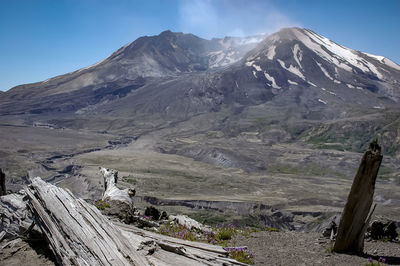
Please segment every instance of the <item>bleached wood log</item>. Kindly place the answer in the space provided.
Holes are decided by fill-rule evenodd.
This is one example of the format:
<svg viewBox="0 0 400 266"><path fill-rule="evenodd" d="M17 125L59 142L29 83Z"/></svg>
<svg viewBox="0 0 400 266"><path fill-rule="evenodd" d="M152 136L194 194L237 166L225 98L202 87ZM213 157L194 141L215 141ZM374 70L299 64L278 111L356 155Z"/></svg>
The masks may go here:
<svg viewBox="0 0 400 266"><path fill-rule="evenodd" d="M111 169L100 167L100 172L103 174L104 178L104 182L105 192L104 192L102 200L105 201L121 201L133 206L133 198L135 194L135 189L131 188L126 189L122 190L117 187L118 177L118 171Z"/></svg>
<svg viewBox="0 0 400 266"><path fill-rule="evenodd" d="M170 219L177 222L177 223L185 226L190 229L194 228L203 231L211 231L211 228L208 227L189 217L185 215L179 215L173 216L175 215L170 215L169 218Z"/></svg>
<svg viewBox="0 0 400 266"><path fill-rule="evenodd" d="M180 264L179 265L248 265L235 260L228 258L228 252L220 246L204 243L185 240L180 239L158 234L153 232L140 229L134 226L113 221L114 224L124 232L124 234L130 234L154 241L164 252L161 253L165 255L165 251L186 257L186 263ZM169 253L168 256L160 256L160 248L158 249L152 256L152 262L156 257L158 262L162 262L162 264L154 264L157 265L178 265L173 261L179 258L179 260L185 260L181 257L173 256ZM132 236L127 238L132 240Z"/></svg>
<svg viewBox="0 0 400 266"><path fill-rule="evenodd" d="M0 232L4 232L3 238L12 239L23 237L25 233L26 233L32 229L31 226L33 222L32 216L26 204L26 200L24 199L26 195L24 191L20 191L22 192L10 194L0 197L0 213L1 217L0 222Z"/></svg>
<svg viewBox="0 0 400 266"><path fill-rule="evenodd" d="M106 218L93 206L87 203L81 199L77 199L67 190L62 189L45 182L39 178L34 178L31 185L27 188L27 194L29 198L29 207L35 215L37 222L48 240L58 262L63 265L150 265L149 261L135 250L131 248L127 239L122 235L121 231L113 226L110 221Z"/></svg>
<svg viewBox="0 0 400 266"><path fill-rule="evenodd" d="M113 223L100 213L95 207L80 199L75 198L70 191L54 186L45 182L39 178L35 178L27 189L27 195L29 199L28 206L35 215L35 219L45 235L59 263L63 265L180 265L245 265L227 257L228 253L220 247L207 244L187 241L164 236L119 223Z"/></svg>
<svg viewBox="0 0 400 266"><path fill-rule="evenodd" d="M342 214L334 247L334 252L351 253L362 253L364 245L365 229L368 225L368 218L373 200L376 179L382 160L381 149L375 140L370 145L369 150L364 155L362 159L357 173L355 177L344 209Z"/></svg>

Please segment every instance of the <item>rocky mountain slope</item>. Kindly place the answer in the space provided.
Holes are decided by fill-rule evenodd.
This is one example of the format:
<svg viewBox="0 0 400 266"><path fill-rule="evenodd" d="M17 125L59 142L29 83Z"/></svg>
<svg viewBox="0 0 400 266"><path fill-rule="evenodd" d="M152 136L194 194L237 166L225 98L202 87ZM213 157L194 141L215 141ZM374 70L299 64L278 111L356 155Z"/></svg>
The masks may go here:
<svg viewBox="0 0 400 266"><path fill-rule="evenodd" d="M180 200L203 199L217 201L260 201L279 209L300 210L299 223L309 219L301 217L305 213L319 213L323 210L338 211L343 204L347 188L360 159L358 152L364 152L371 139L378 138L383 148L384 159L379 177L382 186L377 198L391 215L400 207L400 199L396 193L400 184L400 104L400 66L386 58L361 52L344 47L308 29L286 28L265 38L261 36L205 40L190 34L164 32L157 36L142 37L118 50L105 60L87 68L41 82L18 86L0 95L1 163L14 181L30 170L31 174L40 175L70 189L84 197L94 196L97 179L92 174L94 168L100 164L126 172L126 182L138 182L144 195Z"/></svg>

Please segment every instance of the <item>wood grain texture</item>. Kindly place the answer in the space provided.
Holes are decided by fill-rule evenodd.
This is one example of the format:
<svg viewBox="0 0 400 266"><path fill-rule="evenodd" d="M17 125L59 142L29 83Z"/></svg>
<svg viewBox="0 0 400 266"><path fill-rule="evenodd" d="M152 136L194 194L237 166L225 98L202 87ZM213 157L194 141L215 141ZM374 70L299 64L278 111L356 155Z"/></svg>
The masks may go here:
<svg viewBox="0 0 400 266"><path fill-rule="evenodd" d="M334 247L334 252L358 253L362 253L364 246L364 234L369 221L368 216L372 205L376 179L383 157L380 153L380 147L375 143L371 143L370 148L364 155L362 159L357 173L354 179L345 207L343 211L338 230L337 238Z"/></svg>
<svg viewBox="0 0 400 266"><path fill-rule="evenodd" d="M100 213L98 209L81 199L76 198L71 192L47 183L39 178L34 178L31 185L26 190L28 201L28 206L34 215L36 223L40 226L54 253L59 264L66 265L172 265L247 265L228 258L228 252L221 247L197 242L181 240L142 230L130 225L112 222Z"/></svg>

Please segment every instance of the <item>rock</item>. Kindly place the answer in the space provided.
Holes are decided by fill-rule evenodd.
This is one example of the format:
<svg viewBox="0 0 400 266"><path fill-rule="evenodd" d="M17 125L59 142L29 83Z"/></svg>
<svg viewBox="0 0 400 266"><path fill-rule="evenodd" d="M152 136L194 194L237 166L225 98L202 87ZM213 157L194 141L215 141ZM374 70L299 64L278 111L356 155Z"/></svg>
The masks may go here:
<svg viewBox="0 0 400 266"><path fill-rule="evenodd" d="M152 220L154 220L158 221L160 219L161 215L160 211L154 207L152 206L145 208L144 216L148 216L152 218Z"/></svg>
<svg viewBox="0 0 400 266"><path fill-rule="evenodd" d="M167 212L163 211L159 219L160 220L168 220L168 216Z"/></svg>
<svg viewBox="0 0 400 266"><path fill-rule="evenodd" d="M398 236L396 223L392 221L381 222L383 221L374 221L371 225L367 230L368 234L366 236L374 240L386 239L391 241L395 240Z"/></svg>
<svg viewBox="0 0 400 266"><path fill-rule="evenodd" d="M397 226L395 222L391 221L384 227L384 236L388 238L390 240L395 240L398 236L397 230Z"/></svg>
<svg viewBox="0 0 400 266"><path fill-rule="evenodd" d="M337 232L337 225L335 221L336 216L331 222L329 226L324 230L323 235L324 237L329 238L332 240L335 239Z"/></svg>

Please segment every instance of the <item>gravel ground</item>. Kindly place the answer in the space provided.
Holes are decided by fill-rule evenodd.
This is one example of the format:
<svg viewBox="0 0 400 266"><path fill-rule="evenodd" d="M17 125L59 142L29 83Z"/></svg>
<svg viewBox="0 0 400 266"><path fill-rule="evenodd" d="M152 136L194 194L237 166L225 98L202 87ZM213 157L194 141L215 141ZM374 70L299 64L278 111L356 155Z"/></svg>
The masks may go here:
<svg viewBox="0 0 400 266"><path fill-rule="evenodd" d="M0 266L51 266L55 265L55 260L45 241L36 241L26 242L18 239L13 242L0 242ZM9 243L15 243L13 244L7 244Z"/></svg>
<svg viewBox="0 0 400 266"><path fill-rule="evenodd" d="M334 265L365 265L369 262L367 260L370 256L376 261L381 257L385 257L387 265L400 265L400 243L386 242L377 241L365 242L365 249L366 255L361 256L332 253L328 251L332 244L328 239L323 238L317 233L287 232L257 232L248 237L238 237L237 242L237 246L247 246L251 252L255 253L255 265ZM17 243L11 247L1 248L4 244L4 241L0 243L0 266L11 266L30 265L34 266L43 265L54 265L54 259L49 254L49 250L44 247L46 243L33 243L29 244L23 241Z"/></svg>
<svg viewBox="0 0 400 266"><path fill-rule="evenodd" d="M247 246L249 250L255 254L255 265L348 265L364 265L368 262L367 258L371 257L376 260L382 257L386 258L386 264L391 265L400 265L400 243L396 242L366 241L364 250L366 254L363 256L340 254L330 252L329 250L332 244L329 239L322 238L320 234L316 233L290 232L257 232L248 237L239 237L237 240L237 246Z"/></svg>

